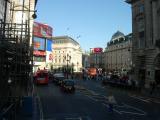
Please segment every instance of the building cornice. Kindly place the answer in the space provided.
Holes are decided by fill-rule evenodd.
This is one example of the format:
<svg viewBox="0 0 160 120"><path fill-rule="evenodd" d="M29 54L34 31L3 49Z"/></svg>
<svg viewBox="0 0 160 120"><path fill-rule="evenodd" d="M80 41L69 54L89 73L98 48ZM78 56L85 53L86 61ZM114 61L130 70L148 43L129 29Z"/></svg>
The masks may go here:
<svg viewBox="0 0 160 120"><path fill-rule="evenodd" d="M132 4L138 1L139 0L126 0L125 2L129 4Z"/></svg>

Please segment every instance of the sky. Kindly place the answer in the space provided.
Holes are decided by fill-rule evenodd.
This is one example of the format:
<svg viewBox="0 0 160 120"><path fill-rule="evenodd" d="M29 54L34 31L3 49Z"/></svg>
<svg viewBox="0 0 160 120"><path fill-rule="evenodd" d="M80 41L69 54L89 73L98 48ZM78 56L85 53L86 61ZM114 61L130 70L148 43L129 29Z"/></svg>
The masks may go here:
<svg viewBox="0 0 160 120"><path fill-rule="evenodd" d="M53 36L62 36L66 35L76 40L84 51L89 51L90 48L100 47L105 48L107 44L111 39L112 35L119 30L120 31L126 35L132 32L131 11L131 6L123 1L126 1L124 0L38 0L37 7L36 5L37 15L37 19L34 21L47 24L53 28Z"/></svg>

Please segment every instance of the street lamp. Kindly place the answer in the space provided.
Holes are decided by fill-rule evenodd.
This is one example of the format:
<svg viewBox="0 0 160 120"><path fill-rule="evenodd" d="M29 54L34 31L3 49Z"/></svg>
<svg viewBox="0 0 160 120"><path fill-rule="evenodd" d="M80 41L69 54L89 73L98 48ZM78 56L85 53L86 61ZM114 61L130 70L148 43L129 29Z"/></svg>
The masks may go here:
<svg viewBox="0 0 160 120"><path fill-rule="evenodd" d="M68 78L68 63L70 62L71 58L71 57L68 53L66 57L65 55L65 59L67 62L67 80Z"/></svg>
<svg viewBox="0 0 160 120"><path fill-rule="evenodd" d="M79 61L78 63L77 61L77 73L78 71Z"/></svg>

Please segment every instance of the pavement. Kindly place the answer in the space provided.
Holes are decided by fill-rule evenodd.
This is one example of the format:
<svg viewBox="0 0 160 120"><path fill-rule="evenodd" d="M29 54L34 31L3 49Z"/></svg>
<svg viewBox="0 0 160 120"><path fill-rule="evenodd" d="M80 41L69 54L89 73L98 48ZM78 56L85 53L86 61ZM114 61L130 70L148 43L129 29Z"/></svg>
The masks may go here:
<svg viewBox="0 0 160 120"><path fill-rule="evenodd" d="M18 112L16 120L23 120L21 119L26 120L40 120L41 114L40 110L39 107L40 109L39 98L36 96L28 96L30 97L25 97L23 101L22 106L20 108L19 112Z"/></svg>

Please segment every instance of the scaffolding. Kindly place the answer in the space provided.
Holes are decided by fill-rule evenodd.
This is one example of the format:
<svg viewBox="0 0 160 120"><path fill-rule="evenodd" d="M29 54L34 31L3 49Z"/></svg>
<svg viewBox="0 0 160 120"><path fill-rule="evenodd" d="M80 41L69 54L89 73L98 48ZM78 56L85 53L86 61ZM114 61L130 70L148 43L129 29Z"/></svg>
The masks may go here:
<svg viewBox="0 0 160 120"><path fill-rule="evenodd" d="M33 48L30 43L30 18L28 18L25 22L22 18L22 22L20 24L18 23L6 22L6 12L7 9L5 7L5 12L4 14L5 18L2 20L0 20L0 119L7 114L7 118L9 116L13 119L15 115L14 112L16 112L16 108L18 104L20 104L21 101L24 96L28 96L31 92L32 90L32 78L33 52ZM22 13L26 12L24 3L25 0L23 0L22 10L21 8ZM13 7L10 12L12 15L15 10L14 7ZM8 111L12 108L13 108L12 112L8 115ZM12 4L10 3L6 0L6 4ZM29 6L28 13L30 13L30 8ZM30 17L30 15L27 16Z"/></svg>

